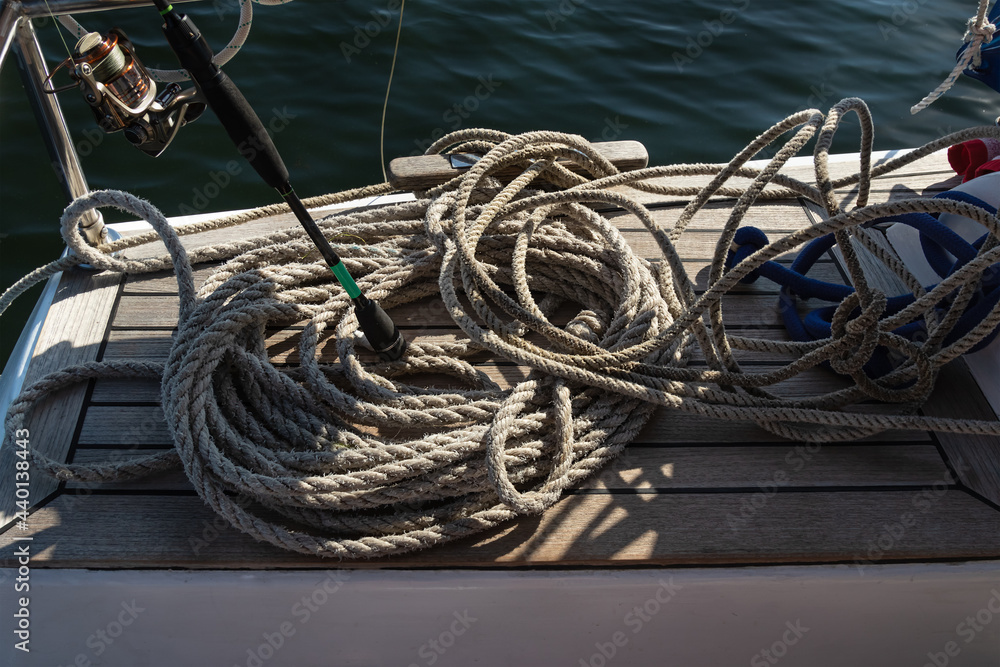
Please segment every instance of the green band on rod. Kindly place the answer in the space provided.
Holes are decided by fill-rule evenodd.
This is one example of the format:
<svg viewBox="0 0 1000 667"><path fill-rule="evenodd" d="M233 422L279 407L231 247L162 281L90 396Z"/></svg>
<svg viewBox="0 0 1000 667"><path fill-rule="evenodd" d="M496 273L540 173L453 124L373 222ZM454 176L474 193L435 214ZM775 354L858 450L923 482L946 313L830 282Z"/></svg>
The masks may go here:
<svg viewBox="0 0 1000 667"><path fill-rule="evenodd" d="M353 299L361 295L361 291L350 274L343 262L338 262L337 264L330 267L340 283L347 292L350 298Z"/></svg>
<svg viewBox="0 0 1000 667"><path fill-rule="evenodd" d="M173 10L173 9L172 5L168 5L166 9L162 10L159 12L161 15L165 15Z"/></svg>

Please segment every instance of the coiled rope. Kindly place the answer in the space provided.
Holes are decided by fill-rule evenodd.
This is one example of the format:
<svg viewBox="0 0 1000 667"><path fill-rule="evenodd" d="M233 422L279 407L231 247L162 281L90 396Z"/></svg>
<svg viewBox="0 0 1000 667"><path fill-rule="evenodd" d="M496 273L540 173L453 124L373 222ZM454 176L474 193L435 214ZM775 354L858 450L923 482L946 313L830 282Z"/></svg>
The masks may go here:
<svg viewBox="0 0 1000 667"><path fill-rule="evenodd" d="M65 464L32 452L32 465L61 479L103 483L181 466L204 501L234 526L262 541L298 552L345 559L400 554L464 537L551 506L564 490L596 472L629 444L659 405L693 415L752 422L784 437L815 441L855 438L894 428L1000 435L1000 423L852 411L852 406L873 397L901 401L913 411L929 392L938 368L990 333L1000 320L999 306L979 326L946 346L942 342L985 268L1000 261L1000 219L979 207L943 199L914 199L866 205L871 180L940 149L974 137L1000 137L1000 127L975 128L953 134L876 167L871 166L872 119L863 101L851 98L823 113L804 110L771 127L726 165L677 165L620 173L579 136L547 132L512 135L486 130L463 130L444 137L428 151L477 151L484 156L464 174L408 203L331 215L319 223L365 291L387 308L438 297L466 337L453 342L412 341L404 359L390 364L362 362L352 308L302 231L296 228L187 253L158 209L121 191L93 192L68 206L61 230L76 254L35 272L0 298L1 309L30 283L83 260L103 270L137 273L174 268L180 296L178 330L167 363L95 362L64 369L33 384L12 404L6 422L7 436L23 426L38 399L74 383L105 377L162 378L162 404L176 448L124 462L91 465ZM723 295L768 260L831 232L836 235L856 289L838 308L830 338L811 342L786 342L730 335L724 324ZM883 253L886 263L913 287L916 298L905 310L883 317L886 296L866 283L850 239L865 243L867 220L914 212L957 212L981 223L992 235L969 263L929 291L918 285L898 260ZM825 206L828 219L772 242L725 271L724 264L741 221L754 202L802 196ZM698 295L675 247L692 218L711 198L736 197L731 214L718 242L707 291ZM96 249L87 246L77 228L84 210L111 205L148 220L156 232ZM824 363L856 380L856 387L806 398L779 398L764 389ZM860 172L832 181L827 166L829 148L842 116L851 111L862 120ZM622 208L640 220L659 245L661 263L639 259L596 205ZM269 361L264 328L306 321L299 345L300 366L284 368ZM647 209L618 186L692 198L672 230L658 227ZM531 369L527 378L503 390L468 360L483 349ZM779 370L757 373L740 368L733 349L787 352L797 357ZM815 135L815 185L777 173ZM876 345L899 351L905 361L887 376L869 379L862 367ZM142 261L113 258L106 253L162 237L170 255ZM920 345L891 332L923 316L929 339ZM199 232L272 214L283 207L269 207L195 227ZM762 170L744 163L787 133L792 133ZM191 264L227 259L196 291ZM857 208L840 211L833 190L857 183ZM429 372L466 388L428 388L409 379ZM311 205L389 191L385 184L312 201ZM319 343L333 332L338 362L320 363ZM577 314L563 327L550 319L560 303L569 302ZM650 180L712 174L705 187ZM708 362L704 371L686 365L697 348ZM570 159L589 175L580 177L555 162ZM518 164L523 171L511 181L495 174ZM733 177L751 180L744 188L728 183Z"/></svg>

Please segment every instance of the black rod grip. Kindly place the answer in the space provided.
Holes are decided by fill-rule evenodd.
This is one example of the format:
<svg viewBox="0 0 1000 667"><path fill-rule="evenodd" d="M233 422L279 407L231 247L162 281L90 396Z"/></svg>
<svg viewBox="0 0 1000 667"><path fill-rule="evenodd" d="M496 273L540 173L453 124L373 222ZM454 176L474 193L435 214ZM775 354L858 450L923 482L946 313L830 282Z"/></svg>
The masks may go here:
<svg viewBox="0 0 1000 667"><path fill-rule="evenodd" d="M165 21L163 29L170 44L184 69L188 71L207 104L217 116L240 153L270 187L280 189L289 182L289 174L274 144L256 113L232 80L212 62L213 54L209 45L187 15L178 15L172 9L164 15Z"/></svg>
<svg viewBox="0 0 1000 667"><path fill-rule="evenodd" d="M355 312L360 326L372 348L382 361L397 361L406 350L407 343L392 320L377 302L361 295L354 300Z"/></svg>

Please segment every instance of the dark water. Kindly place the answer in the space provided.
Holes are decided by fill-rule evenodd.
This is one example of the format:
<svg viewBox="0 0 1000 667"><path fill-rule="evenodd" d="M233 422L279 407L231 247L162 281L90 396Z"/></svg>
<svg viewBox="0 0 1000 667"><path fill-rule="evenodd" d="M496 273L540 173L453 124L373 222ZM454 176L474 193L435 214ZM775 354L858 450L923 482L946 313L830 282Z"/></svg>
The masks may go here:
<svg viewBox="0 0 1000 667"><path fill-rule="evenodd" d="M962 80L945 98L915 117L907 109L944 78L976 2L846 0L822 3L727 0L600 2L596 0L409 0L386 124L386 158L417 152L442 133L460 127L490 127L512 132L552 128L596 139L637 139L648 147L652 164L725 161L767 126L800 108L829 106L844 96L862 96L874 112L877 148L911 147L962 127L992 123L1000 109L998 94L971 80ZM301 196L309 196L380 181L379 124L395 34L398 0L323 2L297 1L282 7L256 7L253 29L246 47L226 69L267 124L279 130L275 137ZM154 160L131 148L120 135L100 136L82 100L72 90L60 97L92 188L121 188L147 198L170 215L197 210L225 210L271 203L275 198L248 167L220 188L218 172L237 155L215 119L207 116L185 129L166 154ZM0 76L0 286L6 287L31 269L58 256L62 246L57 229L63 201L11 58ZM103 31L117 24L127 30L149 66L175 66L152 8L77 16L88 29ZM217 50L225 44L237 24L237 0L213 0L184 5ZM28 294L0 322L0 356L6 358L35 299ZM39 28L51 64L65 54L52 20ZM846 130L835 150L855 151L857 135Z"/></svg>

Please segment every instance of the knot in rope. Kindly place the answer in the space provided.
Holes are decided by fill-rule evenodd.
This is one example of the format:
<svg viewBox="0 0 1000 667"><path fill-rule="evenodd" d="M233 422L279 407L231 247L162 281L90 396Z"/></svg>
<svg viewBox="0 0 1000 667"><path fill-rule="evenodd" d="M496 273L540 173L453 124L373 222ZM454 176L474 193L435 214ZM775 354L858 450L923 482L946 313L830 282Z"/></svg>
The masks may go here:
<svg viewBox="0 0 1000 667"><path fill-rule="evenodd" d="M887 300L885 294L877 290L872 290L869 294L870 302L859 310L860 298L857 291L844 299L837 307L831 322L832 337L840 351L830 359L831 368L839 373L852 376L858 374L871 359L882 338L879 328L879 322L886 308Z"/></svg>
<svg viewBox="0 0 1000 667"><path fill-rule="evenodd" d="M967 23L967 30L963 37L964 43L970 43L969 50L973 53L970 57L970 61L973 66L979 68L982 63L981 51L982 45L989 43L992 39L996 30L996 26L988 20L979 21L976 17L971 17Z"/></svg>

